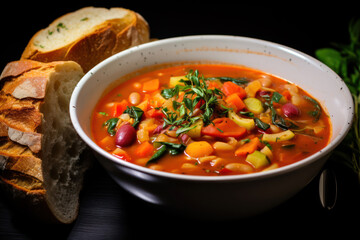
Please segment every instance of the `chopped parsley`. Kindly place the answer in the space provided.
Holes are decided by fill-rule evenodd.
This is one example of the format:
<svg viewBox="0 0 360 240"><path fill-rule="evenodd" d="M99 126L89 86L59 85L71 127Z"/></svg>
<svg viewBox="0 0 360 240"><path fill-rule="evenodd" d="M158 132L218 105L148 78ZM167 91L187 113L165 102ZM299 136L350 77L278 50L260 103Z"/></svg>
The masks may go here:
<svg viewBox="0 0 360 240"><path fill-rule="evenodd" d="M172 103L174 111L171 111L165 107L161 109L165 116L164 119L164 127L168 126L179 127L176 131L177 135L184 133L194 128L193 123L200 119L203 121L205 126L212 124L213 115L215 111L220 112L224 112L224 110L228 110L221 106L218 100L224 95L218 88L208 89L204 76L199 76L198 70L190 70L186 77L187 80L181 79L180 82L185 85L176 85L175 87L161 90L161 95L166 99L174 98ZM201 114L194 116L194 110L199 103L200 105ZM183 92L183 99L181 102L177 101L181 92Z"/></svg>

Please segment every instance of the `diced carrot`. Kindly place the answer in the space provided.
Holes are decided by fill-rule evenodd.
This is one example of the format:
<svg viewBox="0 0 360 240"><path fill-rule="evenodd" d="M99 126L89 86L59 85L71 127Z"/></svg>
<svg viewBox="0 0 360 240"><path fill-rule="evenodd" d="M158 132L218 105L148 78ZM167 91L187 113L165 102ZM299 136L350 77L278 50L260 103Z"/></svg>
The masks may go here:
<svg viewBox="0 0 360 240"><path fill-rule="evenodd" d="M136 152L135 152L138 157L145 157L149 156L153 153L154 149L153 145L148 141L144 141L146 142L142 142L136 149Z"/></svg>
<svg viewBox="0 0 360 240"><path fill-rule="evenodd" d="M250 153L253 153L260 145L261 144L259 138L257 137L255 137L251 139L250 142L246 143L238 148L235 152L235 155L238 156L245 156Z"/></svg>
<svg viewBox="0 0 360 240"><path fill-rule="evenodd" d="M245 108L246 105L245 104L239 96L239 95L235 93L226 97L225 102L229 104L230 106L230 107L234 108L234 111L237 112Z"/></svg>
<svg viewBox="0 0 360 240"><path fill-rule="evenodd" d="M238 85L232 82L225 82L222 87L221 90L226 96L230 96L230 95L235 93L238 94L241 99L242 99L247 96L245 89Z"/></svg>
<svg viewBox="0 0 360 240"><path fill-rule="evenodd" d="M159 79L151 79L153 80L149 80L143 83L143 91L146 92L151 92L159 89L159 85L160 85Z"/></svg>
<svg viewBox="0 0 360 240"><path fill-rule="evenodd" d="M117 148L112 152L112 156L113 155L125 161L130 162L131 162L131 158L129 154L125 151L123 149Z"/></svg>

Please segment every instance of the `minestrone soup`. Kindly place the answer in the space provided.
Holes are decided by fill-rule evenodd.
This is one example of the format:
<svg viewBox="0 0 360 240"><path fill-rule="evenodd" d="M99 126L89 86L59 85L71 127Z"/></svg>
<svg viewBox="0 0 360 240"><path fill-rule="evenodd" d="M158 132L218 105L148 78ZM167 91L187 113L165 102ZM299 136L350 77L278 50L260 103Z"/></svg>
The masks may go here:
<svg viewBox="0 0 360 240"><path fill-rule="evenodd" d="M272 75L260 71L239 66L215 64L194 64L168 67L136 76L116 87L100 99L94 110L92 117L92 130L93 138L100 147L122 160L153 169L174 173L211 176L222 175L245 174L278 168L301 160L319 151L328 144L331 133L331 125L330 120L319 101L298 86Z"/></svg>

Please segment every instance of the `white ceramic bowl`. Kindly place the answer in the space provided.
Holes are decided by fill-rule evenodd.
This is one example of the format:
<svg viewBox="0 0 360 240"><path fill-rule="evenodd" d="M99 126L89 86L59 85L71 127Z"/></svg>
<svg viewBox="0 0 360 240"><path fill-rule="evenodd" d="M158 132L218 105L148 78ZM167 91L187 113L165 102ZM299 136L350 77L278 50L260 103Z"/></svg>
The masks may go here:
<svg viewBox="0 0 360 240"><path fill-rule="evenodd" d="M85 75L78 84L73 93L70 105L70 113L73 125L82 139L92 148L99 161L108 171L111 176L120 186L142 199L149 202L167 207L171 210L194 217L208 219L224 219L245 217L261 213L282 203L297 193L315 177L323 166L332 150L341 142L351 126L353 115L353 102L349 90L341 79L329 68L317 60L303 53L285 46L266 41L244 37L213 35L179 37L150 42L121 52L105 60L96 66ZM322 150L307 158L291 165L266 172L255 173L247 175L225 176L192 176L175 174L153 170L120 160L105 151L95 144L91 138L90 123L90 117L95 105L109 85L113 85L120 77L143 68L159 64L185 61L212 61L243 65L263 71L281 77L294 83L306 90L321 102L327 110L332 122L332 135L330 144Z"/></svg>

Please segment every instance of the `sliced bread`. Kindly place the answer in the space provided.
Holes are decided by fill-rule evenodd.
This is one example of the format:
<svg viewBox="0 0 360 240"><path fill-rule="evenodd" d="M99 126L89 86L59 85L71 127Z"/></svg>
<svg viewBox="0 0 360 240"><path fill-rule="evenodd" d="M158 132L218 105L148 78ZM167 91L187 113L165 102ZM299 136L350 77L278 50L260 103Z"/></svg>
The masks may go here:
<svg viewBox="0 0 360 240"><path fill-rule="evenodd" d="M71 223L77 217L79 202L79 193L81 189L84 174L90 163L85 159L81 159L80 155L85 148L85 144L78 136L71 123L68 109L71 94L75 86L84 74L80 65L72 61L59 61L48 63L42 63L30 60L20 60L7 64L0 77L2 88L0 92L0 184L12 199L26 204L27 208L36 213L40 218L55 220L62 223Z"/></svg>
<svg viewBox="0 0 360 240"><path fill-rule="evenodd" d="M141 15L133 11L123 8L109 8L111 9L92 7L86 7L62 16L55 20L47 27L37 32L28 43L22 55L21 59L30 59L45 62L64 60L71 60L80 64L85 73L98 63L112 55L133 46L141 44L149 41L149 25Z"/></svg>

